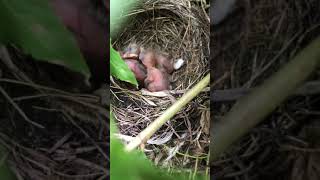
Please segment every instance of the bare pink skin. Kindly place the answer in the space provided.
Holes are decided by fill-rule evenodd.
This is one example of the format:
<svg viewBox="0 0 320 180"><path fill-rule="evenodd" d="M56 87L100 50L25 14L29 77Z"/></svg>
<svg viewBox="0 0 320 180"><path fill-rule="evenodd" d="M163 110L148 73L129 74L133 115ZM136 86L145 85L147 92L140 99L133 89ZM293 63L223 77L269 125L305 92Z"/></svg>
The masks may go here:
<svg viewBox="0 0 320 180"><path fill-rule="evenodd" d="M135 75L137 80L140 82L144 82L144 87L150 91L153 92L168 90L169 88L169 82L168 78L169 74L173 72L173 65L166 56L159 54L152 50L146 50L134 44L131 44L126 48L125 52L120 52L122 58L123 58Z"/></svg>
<svg viewBox="0 0 320 180"><path fill-rule="evenodd" d="M140 54L140 59L143 64L148 68L155 67L156 65L156 56L154 52L149 50L147 51L142 51Z"/></svg>
<svg viewBox="0 0 320 180"><path fill-rule="evenodd" d="M166 71L167 73L171 74L173 71L174 70L172 61L171 61L166 57L163 55L159 54L156 59L157 61L157 67L162 70Z"/></svg>
<svg viewBox="0 0 320 180"><path fill-rule="evenodd" d="M147 69L148 72L147 77L144 82L145 82L145 86L149 91L154 92L166 90L170 89L169 88L169 84L168 80L167 73L165 73L158 69L154 67L151 67Z"/></svg>
<svg viewBox="0 0 320 180"><path fill-rule="evenodd" d="M132 59L129 59L125 60L125 61L128 66L132 71L134 74L136 78L139 82L144 82L145 78L146 80L147 75L147 71L145 67L140 63L139 62L139 61Z"/></svg>

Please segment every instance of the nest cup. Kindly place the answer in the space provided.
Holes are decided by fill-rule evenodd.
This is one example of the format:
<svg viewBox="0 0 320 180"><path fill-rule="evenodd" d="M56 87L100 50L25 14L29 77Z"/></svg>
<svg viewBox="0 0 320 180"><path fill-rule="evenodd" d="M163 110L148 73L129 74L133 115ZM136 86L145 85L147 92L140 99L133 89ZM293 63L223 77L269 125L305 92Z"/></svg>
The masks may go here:
<svg viewBox="0 0 320 180"><path fill-rule="evenodd" d="M170 76L171 96L162 97L143 95L140 91L127 89L120 84L116 83L112 85L113 101L113 109L121 134L135 136L145 128L176 100L183 94L190 89L206 75L209 71L209 18L204 4L186 0L155 0L151 1L147 1L132 10L128 15L130 20L126 24L122 32L118 33L113 45L118 50L124 50L130 43L134 43L145 48L150 48L169 55L171 61L181 58L184 60L184 65ZM176 134L180 135L189 130L193 130L196 126L200 127L199 121L202 113L208 109L209 105L208 101L209 93L202 93L191 103L190 103L181 111L168 123L158 131L154 137L164 136L170 132Z"/></svg>

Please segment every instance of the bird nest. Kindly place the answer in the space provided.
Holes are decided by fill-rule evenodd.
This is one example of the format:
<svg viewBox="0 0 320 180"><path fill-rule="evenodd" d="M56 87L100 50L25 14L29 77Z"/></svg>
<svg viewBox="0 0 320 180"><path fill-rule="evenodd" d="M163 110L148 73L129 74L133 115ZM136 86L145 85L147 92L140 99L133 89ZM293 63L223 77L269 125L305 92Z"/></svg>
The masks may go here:
<svg viewBox="0 0 320 180"><path fill-rule="evenodd" d="M209 66L208 62L209 54L209 19L207 10L209 5L202 1L200 2L181 0L150 0L138 7L128 14L130 20L122 31L115 40L113 46L118 50L123 50L131 43L135 43L145 48L150 48L170 55L172 61L180 58L184 60L184 64L180 69L175 71L170 77L171 90L166 93L150 93L144 90L128 89L114 81L111 88L113 109L121 135L125 139L135 136L145 128L165 110L173 104L175 100L180 97L204 77L209 71ZM151 149L154 151L146 151L147 155L157 163L161 165L184 167L193 166L196 161L203 160L203 165L206 165L209 140L209 136L208 132L209 124L209 91L200 94L182 110L178 113L155 134L147 143L146 149Z"/></svg>

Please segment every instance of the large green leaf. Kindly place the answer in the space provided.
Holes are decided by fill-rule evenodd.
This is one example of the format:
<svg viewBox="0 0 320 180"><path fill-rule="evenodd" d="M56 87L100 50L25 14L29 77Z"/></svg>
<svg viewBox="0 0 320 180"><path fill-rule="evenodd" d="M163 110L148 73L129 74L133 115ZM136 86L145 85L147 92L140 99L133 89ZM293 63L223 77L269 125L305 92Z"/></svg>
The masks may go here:
<svg viewBox="0 0 320 180"><path fill-rule="evenodd" d="M0 41L5 44L12 43L22 48L25 52L33 55L37 59L46 61L57 64L63 65L73 70L89 76L89 69L82 56L74 38L59 20L50 7L47 0L0 0Z"/></svg>
<svg viewBox="0 0 320 180"><path fill-rule="evenodd" d="M129 68L127 65L120 56L120 54L115 50L113 48L110 41L110 69L111 75L123 81L129 82L130 83L136 86L138 86L137 80L136 79L133 73Z"/></svg>

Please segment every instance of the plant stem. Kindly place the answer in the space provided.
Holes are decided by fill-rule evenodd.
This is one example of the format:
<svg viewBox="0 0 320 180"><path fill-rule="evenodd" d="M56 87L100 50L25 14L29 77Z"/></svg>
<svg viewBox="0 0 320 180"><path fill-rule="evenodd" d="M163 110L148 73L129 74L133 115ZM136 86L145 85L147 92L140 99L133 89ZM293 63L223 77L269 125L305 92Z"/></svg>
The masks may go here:
<svg viewBox="0 0 320 180"><path fill-rule="evenodd" d="M254 90L248 95L243 97L236 103L225 117L218 122L214 123L211 129L210 159L210 163L217 159L231 144L250 131L250 129L259 123L281 103L294 92L297 87L305 81L310 74L320 65L320 37L318 37L304 49L293 59L284 66L281 70L276 73L262 85Z"/></svg>
<svg viewBox="0 0 320 180"><path fill-rule="evenodd" d="M208 74L190 90L185 94L171 106L159 117L153 122L136 137L126 146L126 151L131 151L137 147L141 144L147 141L163 124L169 120L188 103L195 97L209 84L210 80L210 74Z"/></svg>

